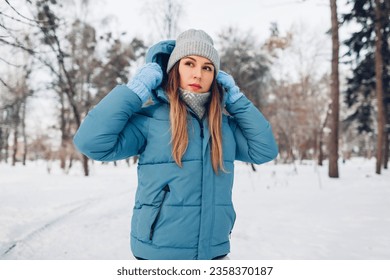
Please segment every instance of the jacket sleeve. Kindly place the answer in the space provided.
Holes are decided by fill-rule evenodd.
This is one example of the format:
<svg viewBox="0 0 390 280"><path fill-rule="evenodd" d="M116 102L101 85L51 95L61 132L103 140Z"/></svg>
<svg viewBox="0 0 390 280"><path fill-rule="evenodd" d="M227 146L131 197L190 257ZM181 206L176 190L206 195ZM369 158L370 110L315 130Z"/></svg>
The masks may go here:
<svg viewBox="0 0 390 280"><path fill-rule="evenodd" d="M232 128L236 142L236 160L257 164L265 163L274 159L278 154L278 148L272 130L270 123L265 118L261 112L244 96L242 96L235 102L226 106L227 111L231 114L232 118L230 124Z"/></svg>
<svg viewBox="0 0 390 280"><path fill-rule="evenodd" d="M83 121L75 135L73 140L75 145L80 152L92 159L100 161L111 161L124 159L137 154L144 147L146 140L145 134L146 118L135 113L141 110L142 104L140 98L125 85L116 86L116 87L90 111Z"/></svg>

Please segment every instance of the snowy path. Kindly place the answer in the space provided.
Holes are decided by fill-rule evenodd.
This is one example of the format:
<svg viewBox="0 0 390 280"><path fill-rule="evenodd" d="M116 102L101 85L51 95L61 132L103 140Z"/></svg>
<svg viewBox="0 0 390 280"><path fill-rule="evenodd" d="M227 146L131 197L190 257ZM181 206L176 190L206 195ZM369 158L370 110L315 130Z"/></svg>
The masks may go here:
<svg viewBox="0 0 390 280"><path fill-rule="evenodd" d="M318 168L312 165L297 165L297 170L291 165L269 165L257 166L258 172L253 173L248 165L237 164L235 181L234 198L237 220L232 236L232 252L229 259L390 259L390 173L387 169L381 176L374 174L374 161L358 159L339 166L341 179L328 179L326 167ZM92 167L92 177L84 178L76 167L69 176L57 170L48 175L43 164L30 163L27 167L12 167L0 164L0 259L133 259L129 249L129 228L137 179L135 166L128 168L123 163L118 167L96 163Z"/></svg>
<svg viewBox="0 0 390 280"><path fill-rule="evenodd" d="M7 168L6 172L0 174L14 174L4 179L0 176L1 183L0 192L0 224L5 226L0 228L0 259L104 259L106 255L113 255L108 259L123 258L131 258L128 248L129 219L130 219L134 191L131 187L136 185L136 177L132 176L131 169L123 168L119 170L108 167L107 172L104 166L99 172L99 176L88 178L77 175L66 176L59 173L50 175L45 173L45 169L35 166L15 170L6 166L1 166ZM121 249L122 255L114 247L117 240L125 240L126 247ZM117 242L118 246L123 247L123 243ZM117 251L109 253L112 249ZM112 243L110 239L115 239Z"/></svg>
<svg viewBox="0 0 390 280"><path fill-rule="evenodd" d="M2 258L8 258L8 255L14 254L14 251L23 251L22 254L26 254L26 250L32 250L32 254L36 254L45 243L49 248L53 246L52 242L56 243L56 235L60 236L66 234L66 229L74 220L85 214L82 212L90 211L94 207L109 200L117 200L117 197L129 193L127 192L111 196L112 197L104 197L93 199L87 199L81 202L77 202L73 204L64 206L59 206L59 208L64 208L65 210L62 214L62 212L55 213L56 216L47 221L43 225L37 224L35 228L30 229L33 231L27 233L18 240L11 241L8 245L5 246L5 251L1 253ZM40 248L33 250L34 242L39 244ZM47 238L54 232L54 239ZM85 224L89 222L87 220ZM65 225L65 229L62 227Z"/></svg>

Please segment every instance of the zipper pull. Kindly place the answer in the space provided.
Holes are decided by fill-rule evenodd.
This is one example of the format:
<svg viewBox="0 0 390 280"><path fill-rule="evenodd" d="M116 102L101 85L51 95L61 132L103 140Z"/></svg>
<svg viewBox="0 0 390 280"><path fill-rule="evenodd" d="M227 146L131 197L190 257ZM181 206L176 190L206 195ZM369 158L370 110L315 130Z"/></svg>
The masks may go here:
<svg viewBox="0 0 390 280"><path fill-rule="evenodd" d="M200 131L201 129L200 134L200 136L203 140L204 136L204 127L202 122L200 122Z"/></svg>
<svg viewBox="0 0 390 280"><path fill-rule="evenodd" d="M161 203L159 207L158 212L155 218L155 219L152 224L150 229L149 240L152 240L156 224L158 219L160 215L161 208L165 200L167 193L170 192L170 189L168 184L167 184L163 187L162 191L164 192L163 195Z"/></svg>
<svg viewBox="0 0 390 280"><path fill-rule="evenodd" d="M149 240L152 240L153 238L154 229L151 229L150 232L149 236Z"/></svg>
<svg viewBox="0 0 390 280"><path fill-rule="evenodd" d="M166 192L170 192L170 189L168 184L164 186L163 191Z"/></svg>

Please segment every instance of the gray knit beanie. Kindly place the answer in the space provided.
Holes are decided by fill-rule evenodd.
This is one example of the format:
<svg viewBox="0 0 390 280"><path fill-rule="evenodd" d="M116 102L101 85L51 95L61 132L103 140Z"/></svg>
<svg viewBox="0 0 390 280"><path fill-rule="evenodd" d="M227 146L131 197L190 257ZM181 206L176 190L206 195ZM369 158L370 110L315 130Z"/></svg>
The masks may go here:
<svg viewBox="0 0 390 280"><path fill-rule="evenodd" d="M169 72L176 62L186 56L192 55L196 55L204 57L210 60L213 64L215 68L215 72L218 73L220 66L220 59L217 51L214 47L212 38L205 32L201 30L189 29L178 36L175 47L173 51L170 56L167 67L167 72Z"/></svg>

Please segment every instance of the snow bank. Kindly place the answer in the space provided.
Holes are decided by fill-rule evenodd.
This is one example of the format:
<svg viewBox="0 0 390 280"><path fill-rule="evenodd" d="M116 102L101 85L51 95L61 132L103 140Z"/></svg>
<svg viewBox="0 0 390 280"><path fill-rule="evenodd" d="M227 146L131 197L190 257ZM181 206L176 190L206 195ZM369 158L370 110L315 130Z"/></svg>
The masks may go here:
<svg viewBox="0 0 390 280"><path fill-rule="evenodd" d="M253 172L248 164L236 163L234 198L237 220L231 239L232 247L229 259L273 259L278 260L301 259L390 259L390 172L386 169L381 176L374 173L375 162L371 160L355 159L340 165L340 179L327 178L327 166L319 167L310 162L298 165L276 165L272 163L256 167L258 172ZM0 259L133 259L129 247L130 221L137 181L136 165L128 166L122 161L115 168L112 163L103 165L96 161L91 167L91 176L86 178L82 175L81 168L75 167L68 176L53 167L51 174L46 173L46 162L33 162L24 167L0 164Z"/></svg>

